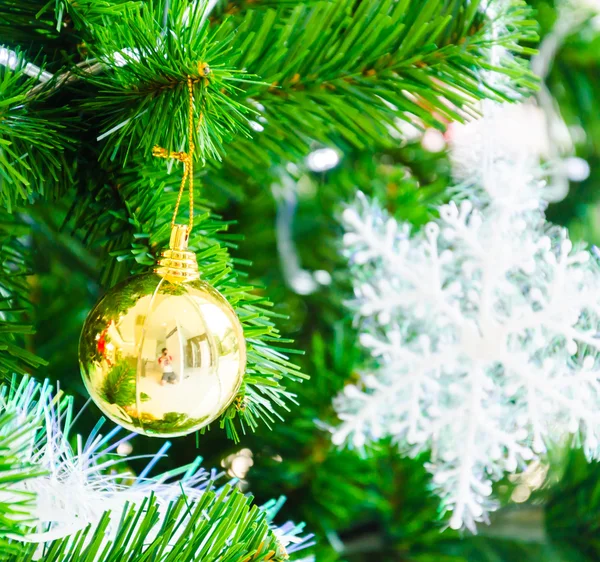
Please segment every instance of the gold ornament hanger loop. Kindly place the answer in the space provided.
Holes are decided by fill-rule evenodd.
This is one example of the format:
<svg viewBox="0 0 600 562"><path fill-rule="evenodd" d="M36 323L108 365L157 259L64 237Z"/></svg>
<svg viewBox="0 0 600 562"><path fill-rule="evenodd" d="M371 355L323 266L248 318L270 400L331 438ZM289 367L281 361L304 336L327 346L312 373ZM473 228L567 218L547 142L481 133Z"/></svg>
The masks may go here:
<svg viewBox="0 0 600 562"><path fill-rule="evenodd" d="M194 189L193 174L195 146L194 139L194 92L193 88L195 80L188 74L187 79L188 98L189 102L188 111L188 152L174 152L155 145L152 152L153 156L166 159L173 158L183 163L183 175L171 223L171 233L169 249L162 253L156 271L159 275L174 282L183 282L198 279L199 273L195 254L187 250L188 240L193 227L194 211ZM185 187L189 180L189 225L177 225L176 220ZM205 77L210 73L210 67L205 63L200 63L198 67L201 74ZM203 113L199 114L198 128L202 125Z"/></svg>
<svg viewBox="0 0 600 562"><path fill-rule="evenodd" d="M187 77L188 99L189 103L188 108L188 143L189 147L187 152L173 152L158 146L153 147L152 155L156 157L167 159L175 159L183 162L183 174L173 216L170 227L175 228L176 220L183 193L189 179L189 225L188 236L193 228L194 212L194 187L193 174L195 146L194 139L194 79L189 74ZM205 77L210 73L210 69L206 63L202 63L198 65L201 72ZM200 112L198 128L202 125L203 114Z"/></svg>

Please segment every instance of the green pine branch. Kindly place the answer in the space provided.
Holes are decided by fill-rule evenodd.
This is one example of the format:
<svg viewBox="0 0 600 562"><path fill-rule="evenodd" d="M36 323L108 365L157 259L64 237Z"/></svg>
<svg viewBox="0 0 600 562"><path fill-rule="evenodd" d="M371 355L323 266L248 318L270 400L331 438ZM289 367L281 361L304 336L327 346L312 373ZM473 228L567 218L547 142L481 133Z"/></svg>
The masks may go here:
<svg viewBox="0 0 600 562"><path fill-rule="evenodd" d="M48 4L47 0L0 0L0 35L5 46L31 48L34 44L36 49L43 49L44 43L56 41L59 35L55 23L54 14L45 8Z"/></svg>
<svg viewBox="0 0 600 562"><path fill-rule="evenodd" d="M479 0L466 4L461 0L405 0L401 2L367 0L358 4L350 0L328 1L249 12L209 26L201 9L178 0L171 2L167 13L163 2L154 2L133 11L127 27L113 21L110 29L98 30L91 51L109 67L101 77L86 76L95 88L94 97L85 103L86 109L101 116L98 124L105 157L115 158L121 150L127 157L136 152L148 157L153 143L178 151L186 137L187 104L186 77L190 74L196 81L196 108L203 117L197 140L201 155L219 158L233 134L243 134L250 107L259 113L259 125L272 140L268 147L281 154L315 140L328 143L334 133L358 148L384 143L397 119L419 119L426 125L441 127L449 120L463 120L462 108L472 112L475 99L513 99L517 93L534 88L536 81L520 57L534 52L522 44L537 39L535 22L530 19L530 11L521 0L513 0L494 23L486 19ZM490 64L490 48L495 45L507 48L516 58L505 57L496 67ZM480 73L485 68L491 76L505 75L512 80L511 89L501 88ZM199 74L198 63L207 63L213 71L206 79ZM492 40L491 27L501 22L502 32Z"/></svg>
<svg viewBox="0 0 600 562"><path fill-rule="evenodd" d="M63 109L53 109L41 104L47 99L47 92L43 90L34 96L27 95L37 83L37 79L27 77L24 72L25 61L20 59L14 71L5 66L0 66L0 205L4 206L10 211L21 201L32 201L37 197L56 198L71 181L70 170L65 153L71 142L67 136L65 122L69 121Z"/></svg>
<svg viewBox="0 0 600 562"><path fill-rule="evenodd" d="M184 495L170 504L164 516L160 517L157 501L153 496L146 498L138 505L128 506L122 514L105 513L96 526L90 525L73 536L51 542L43 546L42 559L46 562L112 562L152 560L156 562L169 562L199 560L206 562L274 562L288 560L287 553L269 526L270 520L268 512L252 504L252 497L243 494L229 485L219 491L211 490L204 492L200 498L191 503ZM31 562L40 545L33 544L20 547L18 554L12 553L0 558L4 562ZM119 527L115 537L107 540L106 533L110 520L119 516Z"/></svg>
<svg viewBox="0 0 600 562"><path fill-rule="evenodd" d="M535 22L530 19L530 11L523 2L515 1L498 18L507 28L496 40L491 39L491 23L478 11L483 3L439 0L393 2L366 1L359 4L346 0L296 6L287 18L280 11L250 12L221 26L222 30L238 29L231 47L231 64L259 76L268 86L250 85L246 95L262 104L265 129L282 127L321 141L327 141L334 130L353 145L362 148L390 137L386 128L395 126L395 118L406 119L410 113L427 125L441 127L448 120L463 120L458 108L471 106L474 100L485 98L510 99L516 92L535 87L535 79L522 61L505 59L496 67L490 65L490 47L499 45L518 55L532 52L521 43L537 39ZM487 68L496 76L504 74L512 79L513 92L503 92L481 74L481 68Z"/></svg>
<svg viewBox="0 0 600 562"><path fill-rule="evenodd" d="M99 121L98 126L102 132L98 139L108 138L102 149L102 157L112 160L122 151L125 162L138 154L148 157L153 146L158 145L170 151L185 150L188 126L188 108L189 100L187 78L192 77L194 84L195 112L195 144L202 157L219 158L225 142L235 134L244 134L246 126L245 114L249 111L238 99L241 84L250 80L244 73L231 67L227 59L227 44L232 39L225 37L215 38L205 17L202 3L190 3L185 0L171 0L167 10L164 2L149 2L129 11L125 26L113 20L111 27L97 28L95 40L89 47L93 55L108 67L104 75L94 76L82 70L82 76L96 89L83 107Z"/></svg>
<svg viewBox="0 0 600 562"><path fill-rule="evenodd" d="M522 57L533 52L525 46L537 39L536 24L531 18L531 10L521 1L508 3L493 23L483 16L481 3L471 3L469 12L462 2L450 2L435 14L445 30L436 44L428 31L433 24L426 20L419 41L403 52L406 35L417 29L421 13L414 3L404 2L400 25L394 26L382 16L387 8L383 3L361 3L361 12L352 13L345 3L312 2L307 5L290 2L275 10L272 3L231 19L228 25L238 30L231 50L238 58L236 64L261 77L266 84L250 85L246 93L259 113L254 118L253 129L262 129L250 139L239 137L227 147L228 155L221 167L208 165L202 181L235 199L244 199L244 192L258 192L277 179L276 166L303 160L316 145L336 146L350 158L365 151L395 151L403 131L388 132L398 128L398 119L410 121L418 126L444 127L448 119L464 119L456 108L474 112L473 102L480 98L511 99L537 86ZM490 50L493 45L501 45L516 57L504 57L497 68L489 68ZM361 38L371 35L371 30L384 30L379 38L385 52L362 45ZM503 30L495 41L490 41L492 25L499 25ZM384 48L388 37L399 42L396 50ZM500 88L490 81L491 76L502 83L515 82L508 88ZM338 27L328 27L335 17L340 22ZM364 188L368 180L354 183ZM238 2L226 5L237 10ZM430 99L420 95L421 88ZM437 188L444 186L440 177ZM491 72L481 74L482 67Z"/></svg>
<svg viewBox="0 0 600 562"><path fill-rule="evenodd" d="M465 113L476 113L475 101L486 98L501 100L511 99L536 87L535 80L522 57L533 52L524 45L537 40L536 25L531 18L531 10L521 1L511 2L495 22L487 21L479 11L482 2L471 3L468 10L463 2L429 2L362 3L356 12L352 2L321 2L295 6L293 10L251 11L231 20L229 25L236 30L232 63L258 76L270 86L251 85L246 93L260 111L255 120L263 131L254 134L252 140L237 138L227 150L242 169L253 168L255 161L267 166L304 157L314 142L341 147L344 152L394 146L397 142L399 120L443 129L450 120L463 120ZM493 45L501 45L516 56L504 58L498 67L490 68L490 50ZM504 30L495 41L490 40L492 24L503 23ZM503 78L511 86L500 90L488 78ZM487 78L481 73L482 67L489 70Z"/></svg>
<svg viewBox="0 0 600 562"><path fill-rule="evenodd" d="M136 370L127 359L120 359L110 371L101 388L101 397L109 404L116 404L122 407L126 407L136 403Z"/></svg>
<svg viewBox="0 0 600 562"><path fill-rule="evenodd" d="M225 18L233 16L238 16L243 14L250 10L264 10L272 8L280 8L284 7L291 8L301 3L301 0L218 0L210 14L210 19L213 24L222 22ZM315 3L320 0L305 0L307 4Z"/></svg>
<svg viewBox="0 0 600 562"><path fill-rule="evenodd" d="M96 26L102 26L107 18L119 18L127 15L129 9L141 5L141 0L52 0L46 4L35 14L38 18L53 9L56 30L60 31L63 26L69 25L76 29L80 29L84 27L89 27L93 29Z"/></svg>
<svg viewBox="0 0 600 562"><path fill-rule="evenodd" d="M25 374L31 369L46 364L43 360L28 350L25 345L24 337L34 332L29 316L30 306L29 296L31 291L26 278L31 270L28 261L28 252L19 237L25 237L29 231L28 227L2 209L0 215L0 376L9 377L14 373Z"/></svg>
<svg viewBox="0 0 600 562"><path fill-rule="evenodd" d="M60 73L66 70L65 66L87 57L87 44L96 28L105 24L108 18L118 19L126 15L126 10L133 6L141 4L141 0L0 0L0 35L4 45L13 49L18 48L27 52L28 60L36 64L45 63L52 72Z"/></svg>

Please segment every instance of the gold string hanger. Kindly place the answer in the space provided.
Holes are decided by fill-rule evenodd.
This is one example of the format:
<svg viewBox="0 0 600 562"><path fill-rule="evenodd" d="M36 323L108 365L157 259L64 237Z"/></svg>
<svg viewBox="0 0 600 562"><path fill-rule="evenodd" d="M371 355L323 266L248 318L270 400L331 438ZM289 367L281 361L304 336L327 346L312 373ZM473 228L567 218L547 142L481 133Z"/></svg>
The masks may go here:
<svg viewBox="0 0 600 562"><path fill-rule="evenodd" d="M189 105L188 110L188 143L189 147L187 152L173 152L158 146L154 146L152 152L153 156L160 158L168 159L172 158L183 162L183 174L171 224L172 230L175 226L176 220L181 200L186 184L189 178L189 220L188 237L193 227L194 211L194 188L193 175L195 146L194 139L194 96L193 85L198 79L194 80L189 74L187 77L188 101ZM210 72L209 66L205 63L199 63L198 68L201 76L206 77ZM203 113L200 113L198 124L198 128L202 125Z"/></svg>

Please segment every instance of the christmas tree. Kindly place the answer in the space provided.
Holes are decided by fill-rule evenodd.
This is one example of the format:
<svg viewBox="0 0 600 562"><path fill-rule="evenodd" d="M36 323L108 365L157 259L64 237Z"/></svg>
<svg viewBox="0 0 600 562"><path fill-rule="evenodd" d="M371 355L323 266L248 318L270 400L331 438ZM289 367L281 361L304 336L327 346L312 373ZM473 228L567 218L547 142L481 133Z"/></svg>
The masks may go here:
<svg viewBox="0 0 600 562"><path fill-rule="evenodd" d="M596 190L599 147L600 6L596 0L192 1L186 0L8 0L0 8L0 233L2 244L0 339L0 561L320 561L412 560L431 561L597 560L600 412L600 280Z"/></svg>

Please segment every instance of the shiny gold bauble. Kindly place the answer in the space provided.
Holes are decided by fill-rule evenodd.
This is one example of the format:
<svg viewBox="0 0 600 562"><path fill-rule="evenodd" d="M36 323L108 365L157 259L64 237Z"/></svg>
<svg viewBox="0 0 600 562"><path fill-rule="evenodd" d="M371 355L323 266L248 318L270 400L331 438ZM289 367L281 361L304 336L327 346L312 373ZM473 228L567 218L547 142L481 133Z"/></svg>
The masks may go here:
<svg viewBox="0 0 600 562"><path fill-rule="evenodd" d="M170 250L166 251L155 272L133 277L111 289L97 304L86 319L80 339L79 356L83 378L90 396L106 416L127 429L150 436L167 437L185 435L204 427L220 416L233 401L241 385L246 363L246 349L242 326L230 304L216 289L199 279L195 255L187 250L187 227L176 226L173 231Z"/></svg>

